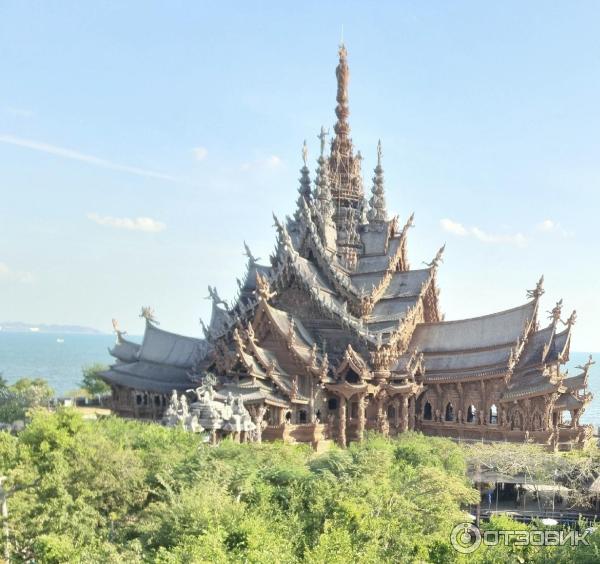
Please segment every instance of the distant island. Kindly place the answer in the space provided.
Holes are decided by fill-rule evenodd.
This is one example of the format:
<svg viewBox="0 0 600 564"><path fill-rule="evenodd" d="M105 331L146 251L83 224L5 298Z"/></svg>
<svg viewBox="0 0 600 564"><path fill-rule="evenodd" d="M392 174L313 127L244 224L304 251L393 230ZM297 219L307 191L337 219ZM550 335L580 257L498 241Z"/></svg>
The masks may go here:
<svg viewBox="0 0 600 564"><path fill-rule="evenodd" d="M20 322L10 322L0 322L0 332L21 333L46 333L69 334L90 334L99 335L104 333L93 328L83 326L73 325L43 324L36 324Z"/></svg>

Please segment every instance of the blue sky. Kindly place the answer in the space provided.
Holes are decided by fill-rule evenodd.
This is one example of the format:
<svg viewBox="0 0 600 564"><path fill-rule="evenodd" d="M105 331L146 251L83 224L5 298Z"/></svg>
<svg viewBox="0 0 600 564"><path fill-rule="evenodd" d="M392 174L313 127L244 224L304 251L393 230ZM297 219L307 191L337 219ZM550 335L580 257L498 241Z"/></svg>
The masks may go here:
<svg viewBox="0 0 600 564"><path fill-rule="evenodd" d="M595 321L600 318L598 236L600 193L600 47L598 2L501 2L237 2L5 2L0 3L0 320L86 324L108 331L113 316L132 333L141 333L140 305L152 305L164 328L199 335L198 317L208 318L207 284L216 285L224 298L234 297L236 276L244 274L243 239L265 260L273 247L272 210L280 216L294 212L301 145L306 138L314 160L319 126L334 124L336 49L342 24L351 68L350 101L353 140L363 153L365 185L369 189L378 138L382 138L388 207L403 220L415 210L417 227L410 234L409 254L414 268L431 259L444 241L448 248L440 271L441 305L450 320L520 305L542 272L546 278L545 310L563 297L566 317L574 307L580 313L573 345L575 350L600 350Z"/></svg>

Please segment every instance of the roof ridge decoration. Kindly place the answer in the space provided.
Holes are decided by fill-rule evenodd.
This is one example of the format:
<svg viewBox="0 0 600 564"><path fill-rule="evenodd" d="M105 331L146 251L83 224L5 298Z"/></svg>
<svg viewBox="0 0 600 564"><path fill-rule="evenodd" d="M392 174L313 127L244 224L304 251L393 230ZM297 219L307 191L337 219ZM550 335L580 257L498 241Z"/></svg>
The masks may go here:
<svg viewBox="0 0 600 564"><path fill-rule="evenodd" d="M562 324L568 328L569 329L574 325L575 325L577 318L577 314L576 310L573 310L573 311L566 321L562 321L562 319L560 320Z"/></svg>
<svg viewBox="0 0 600 564"><path fill-rule="evenodd" d="M253 266L256 265L261 258L259 257L255 257L252 253L249 247L246 242L246 241L243 242L244 248L244 254L248 259L248 269Z"/></svg>
<svg viewBox="0 0 600 564"><path fill-rule="evenodd" d="M549 314L549 318L552 322L553 326L555 327L561 319L563 303L563 299L561 299L556 303L555 307L547 312Z"/></svg>
<svg viewBox="0 0 600 564"><path fill-rule="evenodd" d="M118 320L116 318L112 318L112 321L113 331L116 335L117 339L116 342L117 344L121 344L126 341L122 336L127 334L127 332L120 329L120 325Z"/></svg>
<svg viewBox="0 0 600 564"><path fill-rule="evenodd" d="M589 375L590 367L596 364L596 361L593 360L593 356L594 355L590 354L586 363L585 364L576 366L576 368L582 370L582 373L584 377L584 382L586 388L587 386Z"/></svg>
<svg viewBox="0 0 600 564"><path fill-rule="evenodd" d="M544 281L544 275L542 275L533 290L527 290L526 295L527 298L538 300L545 292L543 287Z"/></svg>
<svg viewBox="0 0 600 564"><path fill-rule="evenodd" d="M139 317L145 319L147 324L156 325L160 324L156 318L155 313L153 308L149 306L142 306L141 311Z"/></svg>
<svg viewBox="0 0 600 564"><path fill-rule="evenodd" d="M428 267L428 268L437 269L440 263L443 262L443 256L446 246L445 242L444 244L438 251L432 261L428 262L423 261L423 264Z"/></svg>

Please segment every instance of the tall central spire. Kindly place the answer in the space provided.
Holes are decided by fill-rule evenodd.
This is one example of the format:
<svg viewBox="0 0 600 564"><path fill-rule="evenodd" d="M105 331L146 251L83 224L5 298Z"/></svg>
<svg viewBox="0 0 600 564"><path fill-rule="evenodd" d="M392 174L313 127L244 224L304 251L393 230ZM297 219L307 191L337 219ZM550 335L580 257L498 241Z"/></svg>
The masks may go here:
<svg viewBox="0 0 600 564"><path fill-rule="evenodd" d="M339 63L336 69L337 87L337 94L336 99L338 103L335 110L338 120L334 128L336 135L336 140L341 145L348 145L349 141L348 137L350 129L348 122L349 111L348 100L349 67L347 61L347 51L345 45L341 44L339 50Z"/></svg>
<svg viewBox="0 0 600 564"><path fill-rule="evenodd" d="M338 232L338 253L350 267L356 262L357 250L360 246L358 239L357 229L361 218L364 202L361 172L361 158L360 153L355 155L350 134L350 127L348 122L349 110L348 96L349 72L346 46L342 43L339 48L339 62L336 68L337 90L336 100L337 104L335 110L337 121L334 127L335 136L332 142L329 166L331 193L335 208L334 219Z"/></svg>

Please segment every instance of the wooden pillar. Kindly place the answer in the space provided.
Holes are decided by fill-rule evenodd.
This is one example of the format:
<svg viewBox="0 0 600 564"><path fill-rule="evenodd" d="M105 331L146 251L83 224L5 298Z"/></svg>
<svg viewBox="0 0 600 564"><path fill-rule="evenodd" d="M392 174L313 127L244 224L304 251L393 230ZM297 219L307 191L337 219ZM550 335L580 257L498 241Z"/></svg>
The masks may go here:
<svg viewBox="0 0 600 564"><path fill-rule="evenodd" d="M366 423L365 408L365 393L360 393L358 400L358 441L364 441L364 435Z"/></svg>
<svg viewBox="0 0 600 564"><path fill-rule="evenodd" d="M378 423L379 431L385 436L389 436L389 423L387 419L387 411L385 407L385 402L386 396L383 392L378 399Z"/></svg>
<svg viewBox="0 0 600 564"><path fill-rule="evenodd" d="M402 432L408 431L409 427L409 399L407 395L402 395L402 424L401 428Z"/></svg>
<svg viewBox="0 0 600 564"><path fill-rule="evenodd" d="M346 398L340 395L339 400L339 404L340 402L338 413L339 413L338 428L338 441L340 446L344 448L346 447L346 436L347 414Z"/></svg>
<svg viewBox="0 0 600 564"><path fill-rule="evenodd" d="M400 425L400 401L396 396L393 401L394 411L394 426L397 431Z"/></svg>
<svg viewBox="0 0 600 564"><path fill-rule="evenodd" d="M409 400L409 430L413 430L415 429L416 417L416 412L415 414L416 406L416 396L412 396Z"/></svg>

